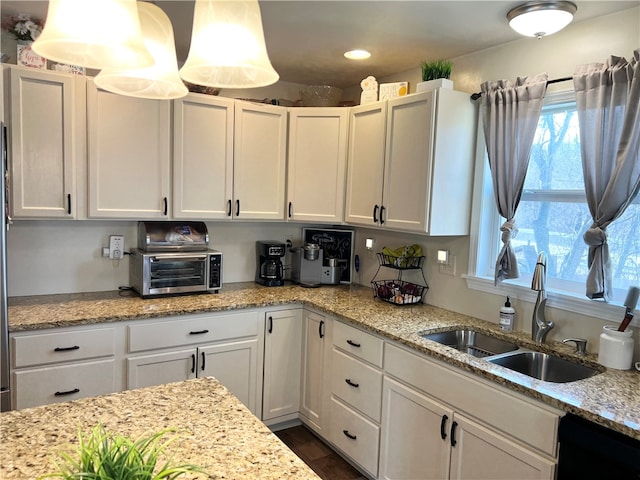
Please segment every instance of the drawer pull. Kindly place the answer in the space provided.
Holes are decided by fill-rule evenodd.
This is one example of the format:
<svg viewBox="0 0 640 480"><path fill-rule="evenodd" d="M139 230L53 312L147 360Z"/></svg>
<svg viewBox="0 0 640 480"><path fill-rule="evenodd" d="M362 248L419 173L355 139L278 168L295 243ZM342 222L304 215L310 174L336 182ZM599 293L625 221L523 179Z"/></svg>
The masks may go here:
<svg viewBox="0 0 640 480"><path fill-rule="evenodd" d="M359 343L357 343L349 339L347 342L348 344L354 347L360 348L361 346L361 344Z"/></svg>
<svg viewBox="0 0 640 480"><path fill-rule="evenodd" d="M455 438L455 432L458 425L458 423L454 421L452 424L450 435L450 443L452 447L456 447L454 446L458 443L457 442Z"/></svg>
<svg viewBox="0 0 640 480"><path fill-rule="evenodd" d="M343 434L347 437L352 440L356 440L357 438L357 436L352 434L347 430L343 430Z"/></svg>
<svg viewBox="0 0 640 480"><path fill-rule="evenodd" d="M344 380L349 385L353 387L357 388L359 387L359 383L355 383L353 382L348 378Z"/></svg>
<svg viewBox="0 0 640 480"><path fill-rule="evenodd" d="M79 346L75 345L74 346L68 347L58 347L54 348L54 352L63 352L68 351L79 350L80 348Z"/></svg>
<svg viewBox="0 0 640 480"><path fill-rule="evenodd" d="M209 330L207 329L203 329L205 330L195 331L190 331L189 334L192 335L199 335L209 333Z"/></svg>
<svg viewBox="0 0 640 480"><path fill-rule="evenodd" d="M440 429L441 438L444 440L445 440L447 436L446 431L446 423L448 419L448 417L447 415L443 415L442 417Z"/></svg>
<svg viewBox="0 0 640 480"><path fill-rule="evenodd" d="M74 389L67 391L60 392L60 391L55 392L54 396L62 396L71 395L77 393L81 392L80 391L78 388L74 388Z"/></svg>

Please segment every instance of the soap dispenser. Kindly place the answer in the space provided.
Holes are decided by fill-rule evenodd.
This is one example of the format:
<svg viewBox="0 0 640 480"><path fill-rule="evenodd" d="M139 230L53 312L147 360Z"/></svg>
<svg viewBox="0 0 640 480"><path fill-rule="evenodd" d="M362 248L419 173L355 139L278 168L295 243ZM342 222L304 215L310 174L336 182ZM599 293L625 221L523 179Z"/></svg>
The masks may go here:
<svg viewBox="0 0 640 480"><path fill-rule="evenodd" d="M500 308L499 319L500 328L504 331L512 331L513 329L515 314L515 309L511 305L508 295L504 306Z"/></svg>

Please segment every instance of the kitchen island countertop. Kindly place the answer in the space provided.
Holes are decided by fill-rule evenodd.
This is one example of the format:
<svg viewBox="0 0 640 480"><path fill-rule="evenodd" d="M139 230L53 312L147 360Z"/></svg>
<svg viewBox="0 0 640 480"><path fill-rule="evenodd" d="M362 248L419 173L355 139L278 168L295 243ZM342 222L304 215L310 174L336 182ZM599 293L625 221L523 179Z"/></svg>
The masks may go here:
<svg viewBox="0 0 640 480"><path fill-rule="evenodd" d="M407 346L431 357L472 373L556 408L573 413L640 440L640 373L636 371L624 371L609 369L596 365L597 356L592 353L583 358L575 355L573 347L557 341L549 341L543 345L533 343L529 334L522 332L502 332L497 324L425 304L399 307L374 298L371 288L355 285L348 285L307 288L288 284L282 287L266 287L250 282L226 284L219 294L212 294L145 299L134 296L122 296L122 292L106 292L9 298L9 330L15 332L69 326L241 309L301 304L327 313L366 330ZM587 363L600 369L602 373L586 379L568 383L553 383L540 381L423 338L420 333L442 331L455 327L470 328L513 341L526 348L554 353L580 363Z"/></svg>
<svg viewBox="0 0 640 480"><path fill-rule="evenodd" d="M235 397L213 378L202 378L96 397L1 413L0 419L0 479L33 479L56 472L56 461L60 461L59 452L75 449L79 427L86 434L99 423L108 431L135 439L168 428L176 429L164 435L163 440L175 438L166 449L166 453L173 456L172 463L199 465L208 474L191 474L181 478L240 479L283 479L314 480L320 478L287 447Z"/></svg>

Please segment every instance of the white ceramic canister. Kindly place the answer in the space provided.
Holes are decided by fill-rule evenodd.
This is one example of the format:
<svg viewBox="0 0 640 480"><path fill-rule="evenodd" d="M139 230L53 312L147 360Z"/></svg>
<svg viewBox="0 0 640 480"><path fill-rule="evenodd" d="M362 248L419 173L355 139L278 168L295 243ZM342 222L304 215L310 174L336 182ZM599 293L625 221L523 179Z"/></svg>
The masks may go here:
<svg viewBox="0 0 640 480"><path fill-rule="evenodd" d="M632 337L632 330L627 328L624 332L617 331L617 327L613 326L604 326L599 339L599 345L598 362L604 366L610 368L624 370L630 369L632 365L632 361L634 345L634 341Z"/></svg>

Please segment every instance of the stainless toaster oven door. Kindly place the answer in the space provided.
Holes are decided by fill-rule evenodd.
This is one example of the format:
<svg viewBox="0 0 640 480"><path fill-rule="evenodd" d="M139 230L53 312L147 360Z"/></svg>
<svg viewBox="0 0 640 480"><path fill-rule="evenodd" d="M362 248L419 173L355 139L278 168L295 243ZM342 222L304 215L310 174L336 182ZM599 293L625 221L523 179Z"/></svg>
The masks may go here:
<svg viewBox="0 0 640 480"><path fill-rule="evenodd" d="M148 278L148 293L152 295L191 292L206 291L208 286L208 256L205 254L200 255L196 254L191 255L177 254L158 254L149 257L147 266L148 270L146 278Z"/></svg>

